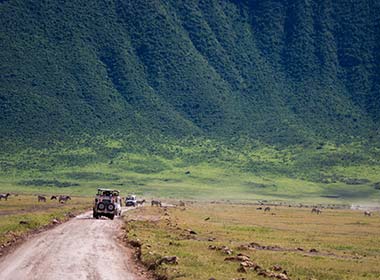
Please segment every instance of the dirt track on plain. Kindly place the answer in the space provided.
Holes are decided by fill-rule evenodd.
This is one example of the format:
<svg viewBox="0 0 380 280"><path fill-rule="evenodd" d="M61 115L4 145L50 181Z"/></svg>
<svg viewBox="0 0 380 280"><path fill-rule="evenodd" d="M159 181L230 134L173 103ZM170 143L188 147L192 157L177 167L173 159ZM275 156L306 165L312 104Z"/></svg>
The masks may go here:
<svg viewBox="0 0 380 280"><path fill-rule="evenodd" d="M143 280L144 278L133 273L133 266L126 249L117 239L122 223L121 219L117 218L112 221L106 218L97 220L91 218L91 213L86 213L54 228L31 238L7 256L0 260L0 279L4 280L9 279L40 279L38 280L51 279L82 279Z"/></svg>

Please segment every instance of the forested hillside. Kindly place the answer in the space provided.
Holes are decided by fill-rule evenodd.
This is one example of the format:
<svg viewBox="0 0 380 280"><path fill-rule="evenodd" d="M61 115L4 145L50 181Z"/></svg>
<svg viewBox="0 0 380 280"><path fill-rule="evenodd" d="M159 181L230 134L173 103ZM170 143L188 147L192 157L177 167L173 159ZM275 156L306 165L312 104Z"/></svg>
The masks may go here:
<svg viewBox="0 0 380 280"><path fill-rule="evenodd" d="M266 142L288 144L314 139L348 140L351 136L366 138L376 135L380 122L380 2L371 0L357 1L302 0L290 1L261 0L185 1L172 0L46 1L0 0L0 137L9 139L55 137L64 135L121 133L162 134L172 137L202 135L216 138L243 135Z"/></svg>

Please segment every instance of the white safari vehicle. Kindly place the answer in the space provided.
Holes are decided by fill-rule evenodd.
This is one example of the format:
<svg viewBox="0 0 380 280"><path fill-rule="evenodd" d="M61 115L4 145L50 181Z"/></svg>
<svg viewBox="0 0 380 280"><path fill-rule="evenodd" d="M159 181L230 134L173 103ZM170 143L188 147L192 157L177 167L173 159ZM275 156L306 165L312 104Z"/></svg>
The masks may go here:
<svg viewBox="0 0 380 280"><path fill-rule="evenodd" d="M97 219L102 216L105 216L111 219L111 220L114 219L114 216L121 215L121 203L122 201L120 197L120 193L119 190L116 190L99 188L97 194L95 198L93 209L93 217Z"/></svg>
<svg viewBox="0 0 380 280"><path fill-rule="evenodd" d="M137 202L136 197L135 195L128 195L125 200L125 206L131 206L135 207L137 206Z"/></svg>

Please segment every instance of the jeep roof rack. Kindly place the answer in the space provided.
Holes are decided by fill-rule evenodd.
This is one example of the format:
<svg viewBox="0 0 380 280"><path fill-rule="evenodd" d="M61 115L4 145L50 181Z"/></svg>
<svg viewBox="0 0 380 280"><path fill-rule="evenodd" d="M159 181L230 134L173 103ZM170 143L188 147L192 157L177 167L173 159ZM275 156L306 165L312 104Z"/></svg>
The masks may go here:
<svg viewBox="0 0 380 280"><path fill-rule="evenodd" d="M120 191L115 189L100 188L96 189L98 190L98 194L100 194L104 192L109 192L115 194L113 193L117 193L118 196L120 193Z"/></svg>

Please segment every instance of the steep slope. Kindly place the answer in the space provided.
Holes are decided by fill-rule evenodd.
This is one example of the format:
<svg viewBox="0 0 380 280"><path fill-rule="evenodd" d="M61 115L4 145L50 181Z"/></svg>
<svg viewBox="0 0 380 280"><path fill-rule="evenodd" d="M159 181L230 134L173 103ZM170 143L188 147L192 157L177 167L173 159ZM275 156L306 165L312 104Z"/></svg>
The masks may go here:
<svg viewBox="0 0 380 280"><path fill-rule="evenodd" d="M9 0L0 2L1 45L0 56L0 132L5 138L73 135L80 133L108 133L116 131L155 134L161 133L177 137L192 134L204 134L217 137L245 134L265 141L287 143L318 137L336 139L349 136L367 137L380 122L380 19L380 4L376 1L276 1L272 0L258 1L173 1L51 1L45 2Z"/></svg>

